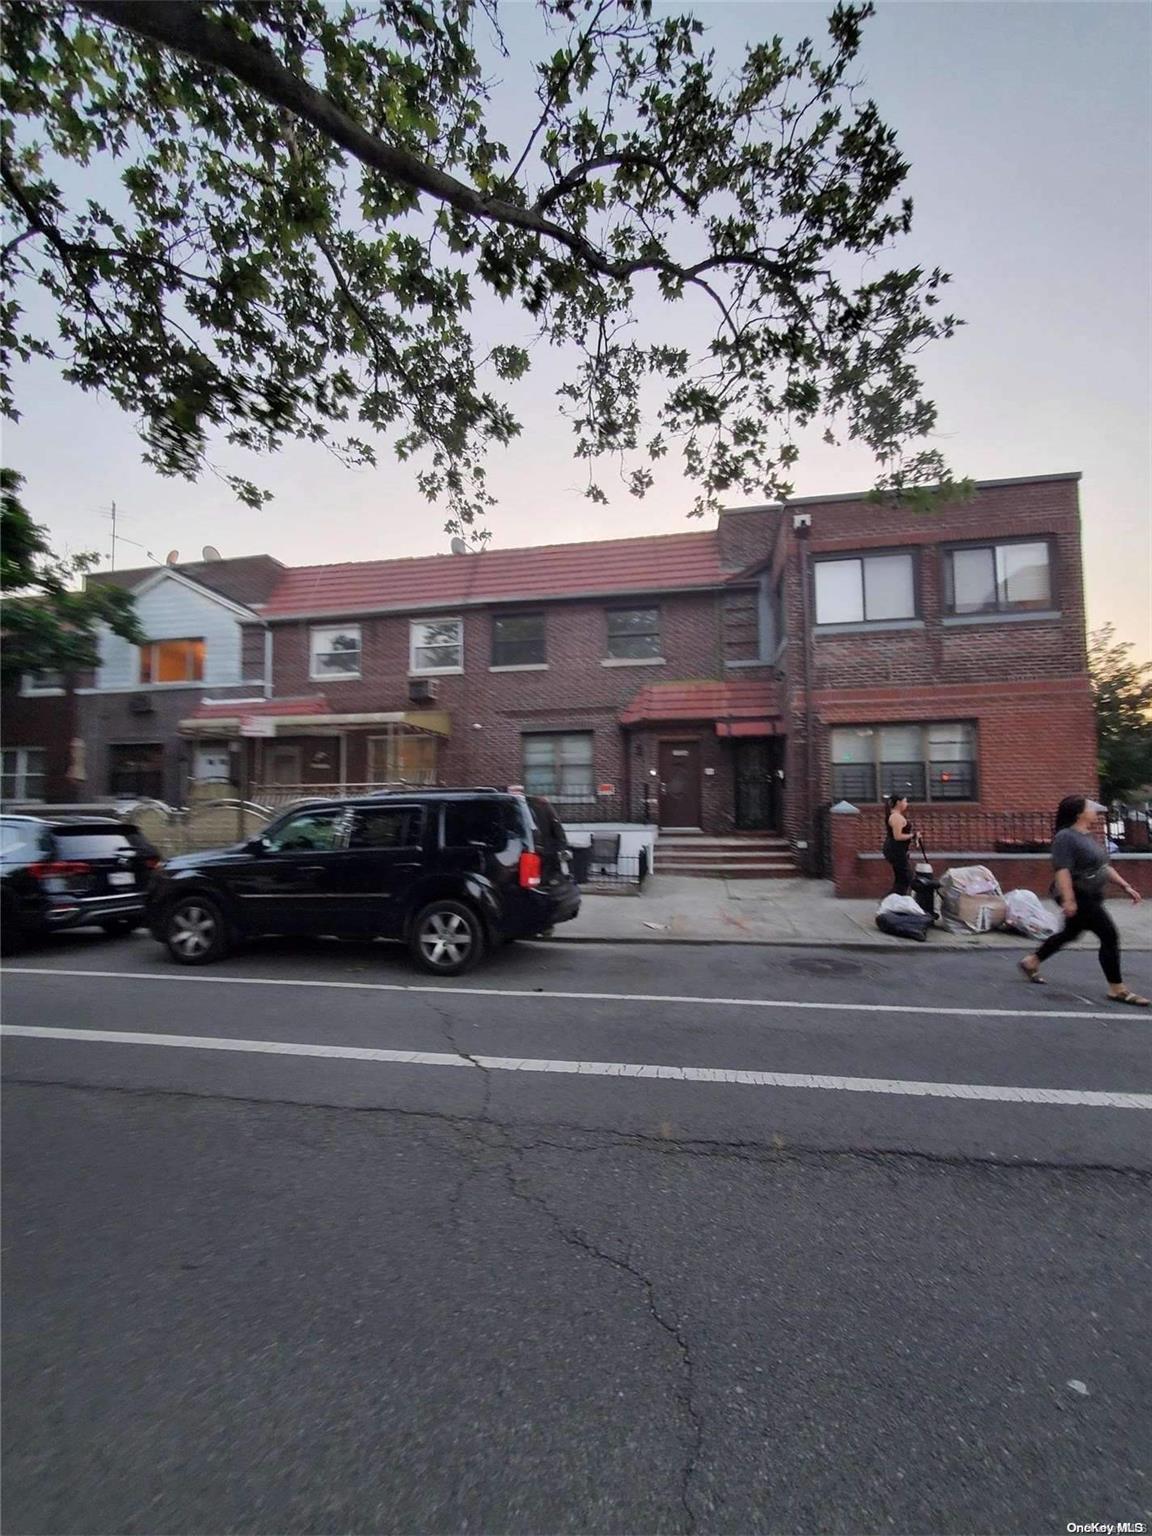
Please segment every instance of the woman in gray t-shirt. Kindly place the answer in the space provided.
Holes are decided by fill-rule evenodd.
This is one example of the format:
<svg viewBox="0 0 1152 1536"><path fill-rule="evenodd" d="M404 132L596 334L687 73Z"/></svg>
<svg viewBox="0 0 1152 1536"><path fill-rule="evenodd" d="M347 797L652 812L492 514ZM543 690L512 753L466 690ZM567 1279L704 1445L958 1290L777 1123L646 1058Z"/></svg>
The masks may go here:
<svg viewBox="0 0 1152 1536"><path fill-rule="evenodd" d="M1142 898L1111 866L1105 846L1092 834L1097 829L1099 809L1084 796L1068 796L1061 802L1056 815L1054 839L1051 846L1055 893L1064 915L1063 929L1045 941L1035 953L1018 963L1029 980L1040 985L1045 980L1039 973L1040 964L1084 931L1092 931L1100 940L1099 959L1107 980L1109 1000L1137 1007L1150 1007L1149 1000L1129 990L1122 981L1119 936L1103 902L1109 882L1120 886L1136 904Z"/></svg>

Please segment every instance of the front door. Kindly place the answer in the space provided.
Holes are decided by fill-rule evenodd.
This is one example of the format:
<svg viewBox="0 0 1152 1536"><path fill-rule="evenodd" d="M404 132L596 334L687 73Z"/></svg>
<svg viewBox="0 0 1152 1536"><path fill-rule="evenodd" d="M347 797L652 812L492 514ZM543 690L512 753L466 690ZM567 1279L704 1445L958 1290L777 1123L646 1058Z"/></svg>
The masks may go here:
<svg viewBox="0 0 1152 1536"><path fill-rule="evenodd" d="M659 826L669 828L699 828L701 820L700 744L698 740L674 740L659 742L659 775L660 781Z"/></svg>
<svg viewBox="0 0 1152 1536"><path fill-rule="evenodd" d="M735 826L741 830L779 830L780 781L777 772L780 761L780 737L737 741L733 745L735 781Z"/></svg>
<svg viewBox="0 0 1152 1536"><path fill-rule="evenodd" d="M267 747L265 755L265 773L268 784L279 786L298 786L301 782L301 760L300 751L297 746L276 745Z"/></svg>

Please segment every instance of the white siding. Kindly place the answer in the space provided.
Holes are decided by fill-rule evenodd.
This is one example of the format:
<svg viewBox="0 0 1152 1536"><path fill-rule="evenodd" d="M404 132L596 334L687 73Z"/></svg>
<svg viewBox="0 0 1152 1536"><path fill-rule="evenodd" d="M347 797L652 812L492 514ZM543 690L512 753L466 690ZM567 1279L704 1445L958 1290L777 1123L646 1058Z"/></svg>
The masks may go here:
<svg viewBox="0 0 1152 1536"><path fill-rule="evenodd" d="M171 579L164 579L137 599L136 608L143 631L149 640L203 638L205 642L204 682L188 685L206 690L212 686L233 685L244 681L241 670L241 633L239 616L216 601ZM100 639L101 664L96 681L100 689L132 689L139 686L139 655L136 647L105 630Z"/></svg>

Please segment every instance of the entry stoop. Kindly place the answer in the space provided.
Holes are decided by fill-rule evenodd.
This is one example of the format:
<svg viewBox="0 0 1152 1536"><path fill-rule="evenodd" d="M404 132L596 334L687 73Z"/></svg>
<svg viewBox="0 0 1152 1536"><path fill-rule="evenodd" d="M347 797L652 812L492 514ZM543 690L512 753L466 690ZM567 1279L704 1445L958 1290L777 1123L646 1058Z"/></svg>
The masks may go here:
<svg viewBox="0 0 1152 1536"><path fill-rule="evenodd" d="M655 873L730 879L779 879L799 878L800 872L787 840L770 834L750 833L713 837L686 831L659 834L655 848Z"/></svg>

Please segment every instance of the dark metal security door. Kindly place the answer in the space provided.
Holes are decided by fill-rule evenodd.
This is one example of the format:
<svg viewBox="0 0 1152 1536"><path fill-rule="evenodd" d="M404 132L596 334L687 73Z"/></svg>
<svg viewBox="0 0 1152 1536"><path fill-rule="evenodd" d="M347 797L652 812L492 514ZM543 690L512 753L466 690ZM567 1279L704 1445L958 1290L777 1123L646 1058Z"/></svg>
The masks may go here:
<svg viewBox="0 0 1152 1536"><path fill-rule="evenodd" d="M734 743L735 765L735 826L742 830L779 830L779 780L775 774L780 756L777 738L743 740Z"/></svg>

